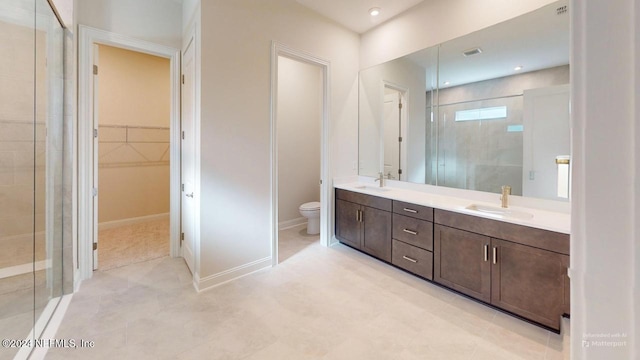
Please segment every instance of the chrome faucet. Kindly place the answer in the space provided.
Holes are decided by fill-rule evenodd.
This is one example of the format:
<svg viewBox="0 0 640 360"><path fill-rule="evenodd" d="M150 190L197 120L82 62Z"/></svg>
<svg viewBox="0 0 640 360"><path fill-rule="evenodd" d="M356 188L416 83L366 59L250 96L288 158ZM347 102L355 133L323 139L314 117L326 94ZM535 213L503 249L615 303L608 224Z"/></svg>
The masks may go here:
<svg viewBox="0 0 640 360"><path fill-rule="evenodd" d="M507 185L505 185L501 187L502 191L502 194L500 198L501 200L501 207L504 208L508 208L508 200L509 196L511 193L511 187Z"/></svg>
<svg viewBox="0 0 640 360"><path fill-rule="evenodd" d="M379 181L379 185L380 187L384 187L385 185L385 180L384 175L381 171L379 174L379 177L374 181Z"/></svg>

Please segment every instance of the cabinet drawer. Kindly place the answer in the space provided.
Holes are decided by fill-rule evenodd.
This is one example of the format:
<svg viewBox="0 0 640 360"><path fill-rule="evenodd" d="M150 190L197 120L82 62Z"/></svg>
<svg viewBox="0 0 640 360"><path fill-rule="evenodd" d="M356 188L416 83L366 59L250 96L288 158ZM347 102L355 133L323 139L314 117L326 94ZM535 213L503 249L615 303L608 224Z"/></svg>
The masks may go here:
<svg viewBox="0 0 640 360"><path fill-rule="evenodd" d="M403 242L429 251L433 251L433 223L427 221L401 215L397 214L393 214L393 238Z"/></svg>
<svg viewBox="0 0 640 360"><path fill-rule="evenodd" d="M433 269L433 253L405 243L397 240L393 240L392 249L392 264L430 280L432 279Z"/></svg>
<svg viewBox="0 0 640 360"><path fill-rule="evenodd" d="M336 189L336 197L339 199L378 209L387 211L391 211L392 205L392 200L383 198L360 193L345 190L341 189Z"/></svg>
<svg viewBox="0 0 640 360"><path fill-rule="evenodd" d="M429 221L433 221L433 208L413 204L404 202L397 201L393 201L393 212L399 214L411 217Z"/></svg>

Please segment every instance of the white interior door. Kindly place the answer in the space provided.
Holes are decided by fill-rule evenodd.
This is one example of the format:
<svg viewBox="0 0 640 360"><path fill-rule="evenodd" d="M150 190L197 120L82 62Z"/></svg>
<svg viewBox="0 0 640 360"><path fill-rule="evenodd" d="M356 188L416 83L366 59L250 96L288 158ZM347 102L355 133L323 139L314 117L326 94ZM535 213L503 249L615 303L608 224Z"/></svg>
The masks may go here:
<svg viewBox="0 0 640 360"><path fill-rule="evenodd" d="M181 198L181 225L182 231L181 238L182 254L191 272L194 273L195 256L194 255L194 218L195 210L194 195L195 161L195 137L194 126L195 104L195 73L194 48L193 37L183 54L183 73L182 96L182 114L181 125L182 131L181 154L182 193Z"/></svg>
<svg viewBox="0 0 640 360"><path fill-rule="evenodd" d="M401 145L399 141L401 134L400 97L400 92L386 88L385 91L392 92L385 95L384 106L384 156L383 169L384 175L393 180L400 180L400 147Z"/></svg>
<svg viewBox="0 0 640 360"><path fill-rule="evenodd" d="M94 65L92 70L93 72L93 130L93 185L93 265L93 270L97 270L99 265L98 260L98 193L99 171L98 165L99 159L98 124L99 126L99 84L98 75L99 53L99 47L97 44L93 44Z"/></svg>

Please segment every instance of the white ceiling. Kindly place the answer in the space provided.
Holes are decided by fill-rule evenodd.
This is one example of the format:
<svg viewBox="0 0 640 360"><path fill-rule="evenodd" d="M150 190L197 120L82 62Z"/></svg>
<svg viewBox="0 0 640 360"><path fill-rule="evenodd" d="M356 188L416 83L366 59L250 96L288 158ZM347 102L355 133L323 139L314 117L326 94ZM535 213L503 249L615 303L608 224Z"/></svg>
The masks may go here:
<svg viewBox="0 0 640 360"><path fill-rule="evenodd" d="M299 3L329 18L358 33L363 33L376 26L414 6L425 0L295 0ZM380 15L373 17L369 15L369 9L376 7L381 9Z"/></svg>

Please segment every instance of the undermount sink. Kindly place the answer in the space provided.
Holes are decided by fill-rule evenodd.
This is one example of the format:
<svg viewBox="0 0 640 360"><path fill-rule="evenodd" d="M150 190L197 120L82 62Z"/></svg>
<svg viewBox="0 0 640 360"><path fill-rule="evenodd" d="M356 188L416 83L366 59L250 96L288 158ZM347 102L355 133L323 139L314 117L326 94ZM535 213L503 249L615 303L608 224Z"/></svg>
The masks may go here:
<svg viewBox="0 0 640 360"><path fill-rule="evenodd" d="M534 218L533 214L521 211L513 210L508 208L504 208L484 205L475 204L471 204L464 209L476 212L500 218L508 218L524 220L528 220Z"/></svg>
<svg viewBox="0 0 640 360"><path fill-rule="evenodd" d="M369 190L381 192L386 192L392 190L389 188L376 186L368 185L356 185L358 186L354 186L354 188L359 189Z"/></svg>

